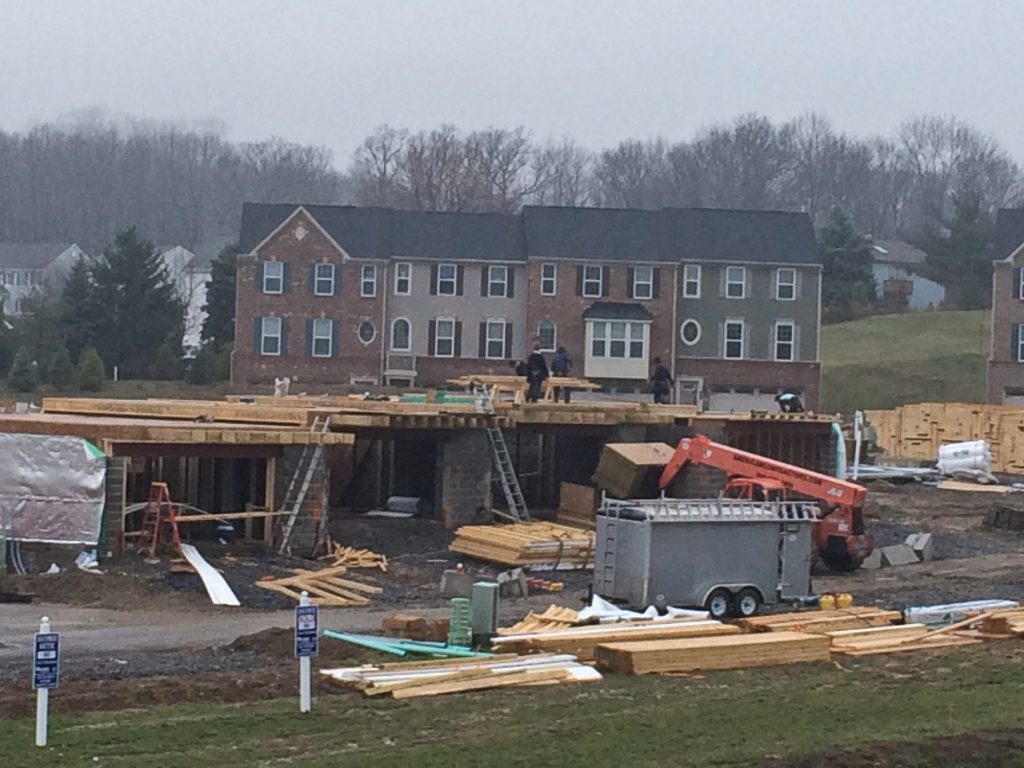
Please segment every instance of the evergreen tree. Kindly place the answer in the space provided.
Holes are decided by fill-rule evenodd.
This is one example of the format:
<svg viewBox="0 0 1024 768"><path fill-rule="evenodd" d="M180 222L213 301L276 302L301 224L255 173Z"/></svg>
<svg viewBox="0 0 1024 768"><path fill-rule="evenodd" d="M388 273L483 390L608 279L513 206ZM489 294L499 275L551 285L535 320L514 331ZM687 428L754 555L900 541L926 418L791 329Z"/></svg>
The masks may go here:
<svg viewBox="0 0 1024 768"><path fill-rule="evenodd" d="M202 334L203 340L222 346L234 342L235 321L236 279L238 246L234 243L224 248L212 262L210 282L207 287L205 310L208 314L203 323Z"/></svg>
<svg viewBox="0 0 1024 768"><path fill-rule="evenodd" d="M876 291L872 270L872 257L865 239L855 231L850 221L838 208L834 208L829 220L819 233L819 245L823 258L822 283L822 312L825 319L833 322L853 318L868 311L875 303Z"/></svg>
<svg viewBox="0 0 1024 768"><path fill-rule="evenodd" d="M11 389L20 392L30 392L35 391L39 384L38 367L27 347L21 346L16 354L9 375L8 384Z"/></svg>
<svg viewBox="0 0 1024 768"><path fill-rule="evenodd" d="M62 343L57 345L47 364L45 375L45 382L61 389L72 386L75 375L75 368L72 362L66 345Z"/></svg>
<svg viewBox="0 0 1024 768"><path fill-rule="evenodd" d="M171 342L165 341L158 349L147 373L149 378L163 380L175 380L182 378L182 359L180 345L176 351Z"/></svg>
<svg viewBox="0 0 1024 768"><path fill-rule="evenodd" d="M96 294L87 262L81 258L71 267L62 290L61 299L60 327L66 341L68 351L72 359L77 359L88 345L96 342L97 323L99 319L95 302Z"/></svg>
<svg viewBox="0 0 1024 768"><path fill-rule="evenodd" d="M85 391L99 391L103 387L105 379L105 371L104 364L95 347L89 346L82 353L78 361L77 375L79 388Z"/></svg>
<svg viewBox="0 0 1024 768"><path fill-rule="evenodd" d="M58 346L64 343L60 330L60 320L61 306L59 298L56 293L48 290L36 290L23 301L23 313L16 318L16 328L20 344L27 348L31 359L46 363Z"/></svg>
<svg viewBox="0 0 1024 768"><path fill-rule="evenodd" d="M192 384L203 385L230 379L230 350L217 348L214 343L208 343L198 350L190 362L186 375L187 381Z"/></svg>
<svg viewBox="0 0 1024 768"><path fill-rule="evenodd" d="M169 358L161 349L166 345L175 359L180 359L184 309L168 277L165 266L151 243L139 237L134 227L116 235L113 247L107 249L91 271L96 319L96 345L98 353L106 365L117 366L124 378L144 376L154 371L159 357Z"/></svg>
<svg viewBox="0 0 1024 768"><path fill-rule="evenodd" d="M981 198L977 193L967 192L953 196L953 214L943 222L945 232L933 235L920 245L928 255L924 275L942 284L946 289L946 303L961 309L988 308L991 304L992 266L991 246L993 225L983 207Z"/></svg>

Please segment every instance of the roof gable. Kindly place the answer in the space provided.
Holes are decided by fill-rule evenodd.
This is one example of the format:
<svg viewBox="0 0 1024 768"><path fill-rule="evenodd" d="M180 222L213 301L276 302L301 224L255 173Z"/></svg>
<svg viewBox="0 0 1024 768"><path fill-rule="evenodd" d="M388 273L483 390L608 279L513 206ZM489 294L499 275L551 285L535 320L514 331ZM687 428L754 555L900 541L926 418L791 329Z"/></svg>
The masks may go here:
<svg viewBox="0 0 1024 768"><path fill-rule="evenodd" d="M46 268L58 257L72 247L72 243L0 243L0 268L11 269L24 269L41 270Z"/></svg>
<svg viewBox="0 0 1024 768"><path fill-rule="evenodd" d="M1024 242L1024 209L1001 209L997 212L995 232L993 240L993 257L998 260L1008 260Z"/></svg>

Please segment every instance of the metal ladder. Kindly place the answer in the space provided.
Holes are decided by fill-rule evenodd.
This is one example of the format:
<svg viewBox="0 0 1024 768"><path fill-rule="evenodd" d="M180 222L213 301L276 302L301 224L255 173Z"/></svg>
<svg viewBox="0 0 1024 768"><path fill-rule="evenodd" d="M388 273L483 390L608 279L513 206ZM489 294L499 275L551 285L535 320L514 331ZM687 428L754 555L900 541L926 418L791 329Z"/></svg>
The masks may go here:
<svg viewBox="0 0 1024 768"><path fill-rule="evenodd" d="M322 436L329 431L330 417L321 418L317 416L310 428L311 435L318 435L315 445L311 442L305 445L286 492L282 509L291 510L283 530L279 552L284 553L288 550L288 543L304 499L311 484L316 467L321 463L324 445ZM300 486L299 479L301 475L303 478Z"/></svg>
<svg viewBox="0 0 1024 768"><path fill-rule="evenodd" d="M498 481L506 502L509 514L515 522L530 522L530 516L502 430L497 425L493 418L488 420L486 431L492 452L494 466L497 470ZM475 384L474 393L478 410L492 417L495 415L492 393L485 384Z"/></svg>

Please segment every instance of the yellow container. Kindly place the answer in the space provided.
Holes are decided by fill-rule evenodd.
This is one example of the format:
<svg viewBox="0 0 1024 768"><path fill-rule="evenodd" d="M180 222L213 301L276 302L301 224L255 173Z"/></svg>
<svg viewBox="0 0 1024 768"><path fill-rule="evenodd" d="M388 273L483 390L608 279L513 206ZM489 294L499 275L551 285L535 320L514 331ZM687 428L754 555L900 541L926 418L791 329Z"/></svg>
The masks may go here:
<svg viewBox="0 0 1024 768"><path fill-rule="evenodd" d="M819 606L820 610L833 610L836 606L836 598L830 594L822 594L819 599Z"/></svg>
<svg viewBox="0 0 1024 768"><path fill-rule="evenodd" d="M854 601L852 595L848 593L842 593L835 597L836 608L841 609L846 609L851 607Z"/></svg>

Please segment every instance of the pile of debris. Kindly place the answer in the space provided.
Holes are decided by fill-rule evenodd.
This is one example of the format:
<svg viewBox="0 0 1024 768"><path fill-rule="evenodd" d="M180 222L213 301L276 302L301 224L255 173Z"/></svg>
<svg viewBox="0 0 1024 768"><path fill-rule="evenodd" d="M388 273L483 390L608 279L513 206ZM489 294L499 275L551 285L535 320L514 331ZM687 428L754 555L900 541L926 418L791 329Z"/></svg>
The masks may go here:
<svg viewBox="0 0 1024 768"><path fill-rule="evenodd" d="M308 592L312 603L323 606L365 606L371 604L368 595L378 595L383 593L383 589L344 577L347 572L347 566L335 566L315 571L296 569L293 576L275 579L267 579L256 582L256 586L283 594L296 600L300 599L302 590Z"/></svg>
<svg viewBox="0 0 1024 768"><path fill-rule="evenodd" d="M486 561L509 566L529 566L534 569L581 569L593 567L594 555L594 532L548 522L532 522L506 525L476 525L464 526L456 530L454 539L449 547L451 551Z"/></svg>

